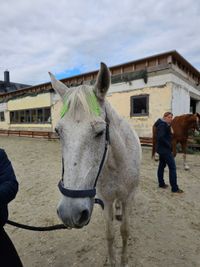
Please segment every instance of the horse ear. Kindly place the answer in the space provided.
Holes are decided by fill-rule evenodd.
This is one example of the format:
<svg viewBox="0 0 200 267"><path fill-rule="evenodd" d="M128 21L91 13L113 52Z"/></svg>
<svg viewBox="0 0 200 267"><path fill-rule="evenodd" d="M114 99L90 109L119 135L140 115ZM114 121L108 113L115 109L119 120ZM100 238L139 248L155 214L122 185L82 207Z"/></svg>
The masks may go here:
<svg viewBox="0 0 200 267"><path fill-rule="evenodd" d="M94 92L98 99L99 98L100 100L104 100L106 94L110 85L111 75L109 70L105 63L101 63L99 72L98 73L97 78L94 89Z"/></svg>
<svg viewBox="0 0 200 267"><path fill-rule="evenodd" d="M60 98L65 98L63 97L67 94L66 93L69 88L63 83L56 79L54 75L53 74L49 72L49 74L50 76L53 89L62 97Z"/></svg>

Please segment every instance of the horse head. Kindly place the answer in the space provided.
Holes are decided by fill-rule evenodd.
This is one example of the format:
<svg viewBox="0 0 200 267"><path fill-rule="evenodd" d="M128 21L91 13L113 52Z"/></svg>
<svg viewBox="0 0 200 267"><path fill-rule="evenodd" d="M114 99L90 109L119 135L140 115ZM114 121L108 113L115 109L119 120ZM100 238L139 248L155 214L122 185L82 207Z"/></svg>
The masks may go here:
<svg viewBox="0 0 200 267"><path fill-rule="evenodd" d="M65 225L72 228L80 228L88 224L90 220L93 208L96 191L96 187L97 179L105 158L105 150L107 139L107 121L105 107L105 96L108 90L110 83L110 71L104 63L102 63L97 77L96 82L93 86L83 84L77 87L68 87L63 83L55 79L55 77L49 72L51 78L52 86L62 99L63 105L61 112L61 118L58 122L55 129L60 138L62 150L63 172L63 177L59 184L59 188L62 193L62 197L58 205L57 210L58 215Z"/></svg>

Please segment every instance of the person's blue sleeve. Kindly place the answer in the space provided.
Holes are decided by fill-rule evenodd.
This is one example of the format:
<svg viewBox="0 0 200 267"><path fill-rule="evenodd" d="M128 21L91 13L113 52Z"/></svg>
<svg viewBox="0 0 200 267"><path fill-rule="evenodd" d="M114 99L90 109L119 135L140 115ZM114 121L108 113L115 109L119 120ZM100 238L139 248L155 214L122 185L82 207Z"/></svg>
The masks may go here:
<svg viewBox="0 0 200 267"><path fill-rule="evenodd" d="M0 149L0 204L8 204L10 201L14 199L18 191L18 184L12 165L7 156L7 155L4 150Z"/></svg>

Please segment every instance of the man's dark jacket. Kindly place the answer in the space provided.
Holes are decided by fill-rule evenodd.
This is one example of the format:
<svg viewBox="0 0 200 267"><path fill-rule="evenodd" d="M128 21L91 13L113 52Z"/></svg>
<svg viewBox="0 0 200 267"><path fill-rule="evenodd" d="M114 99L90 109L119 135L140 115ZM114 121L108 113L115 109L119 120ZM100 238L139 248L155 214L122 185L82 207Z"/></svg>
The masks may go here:
<svg viewBox="0 0 200 267"><path fill-rule="evenodd" d="M155 122L154 126L156 127L156 152L160 154L162 154L171 153L172 149L172 144L171 146L172 138L171 127L165 121L161 119L159 119Z"/></svg>
<svg viewBox="0 0 200 267"><path fill-rule="evenodd" d="M4 226L8 218L8 203L15 198L16 195L18 190L18 183L13 169L11 163L8 158L7 155L3 149L0 149L0 227Z"/></svg>

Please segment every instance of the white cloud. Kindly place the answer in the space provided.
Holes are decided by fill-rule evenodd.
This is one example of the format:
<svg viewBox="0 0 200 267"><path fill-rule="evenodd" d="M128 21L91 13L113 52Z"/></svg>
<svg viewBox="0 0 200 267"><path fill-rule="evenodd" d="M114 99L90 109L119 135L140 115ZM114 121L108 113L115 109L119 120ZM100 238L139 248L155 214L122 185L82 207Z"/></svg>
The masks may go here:
<svg viewBox="0 0 200 267"><path fill-rule="evenodd" d="M200 68L200 51L199 47L200 41L200 4L198 0L188 0L176 1L168 0L162 1L150 0L146 1L126 0L122 2L117 0L87 0L83 1L79 0L69 1L61 0L57 1L49 0L37 0L33 1L23 0L4 0L1 2L0 17L0 34L1 38L0 47L0 80L2 80L4 70L9 69L12 81L31 84L36 84L49 81L48 72L49 70L54 73L66 73L71 70L78 69L82 72L95 70L99 68L99 62L103 61L110 66L171 50L176 50L198 69Z"/></svg>

